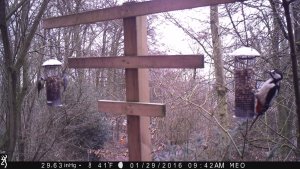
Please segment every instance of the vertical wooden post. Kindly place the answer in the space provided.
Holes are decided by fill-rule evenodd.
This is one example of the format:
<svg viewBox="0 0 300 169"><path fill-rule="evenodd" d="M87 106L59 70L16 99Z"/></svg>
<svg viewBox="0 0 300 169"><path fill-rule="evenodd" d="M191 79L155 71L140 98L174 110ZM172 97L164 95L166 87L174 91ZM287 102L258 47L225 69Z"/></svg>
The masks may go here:
<svg viewBox="0 0 300 169"><path fill-rule="evenodd" d="M151 154L152 150L151 143L151 137L149 129L150 125L150 117L140 116L141 148L142 161L150 161L152 160L152 156ZM137 33L138 37L137 40L137 56L147 55L148 53L147 38L147 19L146 15L141 17L136 17L138 31L137 29ZM139 101L144 102L150 102L150 98L149 79L149 69L138 69L139 89Z"/></svg>
<svg viewBox="0 0 300 169"><path fill-rule="evenodd" d="M148 161L152 160L151 155L151 139L149 129L150 121L150 117L131 116L127 116L128 147L129 149L129 161ZM132 17L123 19L124 29L124 56L132 56L143 55L147 54L146 17ZM138 102L140 101L149 102L149 98L148 69L139 69L131 68L129 69L125 69L126 79L126 101L133 102Z"/></svg>

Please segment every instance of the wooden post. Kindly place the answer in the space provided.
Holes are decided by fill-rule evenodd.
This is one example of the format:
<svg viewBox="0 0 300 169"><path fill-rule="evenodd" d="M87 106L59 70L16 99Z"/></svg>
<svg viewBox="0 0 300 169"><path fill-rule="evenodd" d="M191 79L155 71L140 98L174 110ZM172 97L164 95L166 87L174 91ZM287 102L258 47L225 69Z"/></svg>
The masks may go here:
<svg viewBox="0 0 300 169"><path fill-rule="evenodd" d="M151 152L151 140L149 128L150 124L150 117L133 116L129 115L127 117L127 124L129 156L129 161L152 161ZM131 17L123 19L124 29L124 56L135 56L146 55L147 53L146 17ZM129 68L125 69L126 83L126 101L133 102L137 102L141 101L145 102L149 102L149 90L148 77L149 77L147 69Z"/></svg>
<svg viewBox="0 0 300 169"><path fill-rule="evenodd" d="M177 10L187 9L206 6L211 6L219 4L231 3L235 2L244 1L242 0L153 0L149 1L134 3L126 3L121 6L117 6L108 8L94 10L73 14L68 15L49 18L43 20L42 27L46 29L62 27L78 25L79 24L84 24L93 23L111 20L127 18L139 16L143 16L151 14L174 11Z"/></svg>
<svg viewBox="0 0 300 169"><path fill-rule="evenodd" d="M136 104L139 102L150 102L149 89L149 73L147 68L204 68L204 60L203 55L198 57L188 56L178 56L166 57L166 55L156 56L149 58L147 47L147 36L146 15L151 14L177 10L228 3L240 1L242 0L154 0L150 1L135 3L127 3L121 6L95 10L69 15L50 18L43 20L43 28L47 29L84 24L123 18L124 30L124 53L125 57L121 60L118 58L78 58L71 58L69 64L69 68L125 68L126 84L126 103L107 101L98 101L98 105L99 111L104 110L111 110L120 113L124 107L124 113L127 114L127 129L128 137L129 161L152 161L151 150L151 140L149 128L150 124L150 116L160 116L165 115L165 105L145 104ZM146 56L148 57L136 59L139 56ZM139 113L140 110L146 110L148 111ZM141 115L149 115L147 116L139 116Z"/></svg>
<svg viewBox="0 0 300 169"><path fill-rule="evenodd" d="M119 57L121 56L99 57L95 57L73 58L68 58L68 67L71 68L119 68L117 69L124 68L192 68L204 68L204 55L148 55L142 56L125 56Z"/></svg>
<svg viewBox="0 0 300 169"><path fill-rule="evenodd" d="M153 103L143 102L131 102L104 100L98 100L98 108L99 112L108 112L114 114L119 114L135 116L139 116L156 117L165 117L166 109L166 105L164 104Z"/></svg>
<svg viewBox="0 0 300 169"><path fill-rule="evenodd" d="M152 160L152 156L151 137L149 129L150 125L150 117L142 116L140 116L140 123L141 151L141 160L144 161L148 161ZM137 54L138 56L142 56L148 54L147 35L147 17L145 16L141 16L136 18L137 26L137 36L138 34L137 43ZM139 89L139 101L142 102L150 102L150 98L149 77L149 69L138 69Z"/></svg>

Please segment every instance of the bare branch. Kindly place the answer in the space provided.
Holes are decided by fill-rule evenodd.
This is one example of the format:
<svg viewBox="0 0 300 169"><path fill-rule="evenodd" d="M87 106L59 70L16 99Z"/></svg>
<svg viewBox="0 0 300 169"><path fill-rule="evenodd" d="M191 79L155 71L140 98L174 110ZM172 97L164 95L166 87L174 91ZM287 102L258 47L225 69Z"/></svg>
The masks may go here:
<svg viewBox="0 0 300 169"><path fill-rule="evenodd" d="M211 57L213 56L209 53L211 52L208 52L206 48L200 40L195 36L181 24L173 17L169 14L165 14L167 15L169 20L175 25L177 26L185 32L185 33L199 44L207 55Z"/></svg>
<svg viewBox="0 0 300 169"><path fill-rule="evenodd" d="M227 4L226 6L225 4L225 8L228 15L230 19L232 25L235 32L239 38L240 41L245 47L246 45L243 40L241 36L239 31L238 31L234 22L230 11Z"/></svg>
<svg viewBox="0 0 300 169"><path fill-rule="evenodd" d="M16 65L15 63L15 69L19 69L22 65L27 54L27 52L30 46L32 40L36 31L40 21L45 11L50 0L46 0L42 2L40 9L38 13L33 22L33 24L29 31L29 32L25 39L25 44L23 45L22 46L19 53L18 53Z"/></svg>
<svg viewBox="0 0 300 169"><path fill-rule="evenodd" d="M287 39L288 39L288 35L285 29L285 27L282 21L276 8L276 6L274 0L269 0L272 10L274 14L279 25L284 37Z"/></svg>
<svg viewBox="0 0 300 169"><path fill-rule="evenodd" d="M11 9L10 9L6 15L6 20L8 20L21 6L26 2L30 3L29 2L28 0L23 0L20 2L18 4L16 0L16 2Z"/></svg>

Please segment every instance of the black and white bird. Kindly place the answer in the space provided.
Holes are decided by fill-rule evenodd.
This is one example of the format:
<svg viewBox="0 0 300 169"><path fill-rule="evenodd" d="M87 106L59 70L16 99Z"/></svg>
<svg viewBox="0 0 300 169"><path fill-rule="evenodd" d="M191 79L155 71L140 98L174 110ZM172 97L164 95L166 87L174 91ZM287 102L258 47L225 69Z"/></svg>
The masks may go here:
<svg viewBox="0 0 300 169"><path fill-rule="evenodd" d="M44 78L41 77L37 84L38 92L38 98L39 96L40 91L44 88L45 81Z"/></svg>
<svg viewBox="0 0 300 169"><path fill-rule="evenodd" d="M264 82L260 89L259 89L257 93L255 93L256 101L256 105L255 110L256 116L250 127L250 129L251 129L253 125L258 118L260 116L264 114L264 112L266 112L271 105L274 99L277 95L280 89L280 82L283 78L283 76L281 72L277 70L272 70L268 72L271 77L271 78Z"/></svg>
<svg viewBox="0 0 300 169"><path fill-rule="evenodd" d="M63 88L63 92L65 92L68 85L68 80L66 74L63 74L62 79Z"/></svg>

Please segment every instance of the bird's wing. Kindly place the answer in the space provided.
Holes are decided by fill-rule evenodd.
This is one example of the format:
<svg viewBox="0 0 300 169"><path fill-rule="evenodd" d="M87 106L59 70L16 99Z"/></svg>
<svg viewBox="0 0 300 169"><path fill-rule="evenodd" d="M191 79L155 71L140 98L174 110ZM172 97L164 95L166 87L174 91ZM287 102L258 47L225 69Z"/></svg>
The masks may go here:
<svg viewBox="0 0 300 169"><path fill-rule="evenodd" d="M263 84L263 85L258 91L255 95L256 95L256 97L262 105L265 105L265 101L269 91L276 86L275 85L274 83L268 83L268 80L267 82Z"/></svg>
<svg viewBox="0 0 300 169"><path fill-rule="evenodd" d="M266 101L265 105L270 106L272 103L277 94L278 94L279 86L274 86L268 93L266 97Z"/></svg>

